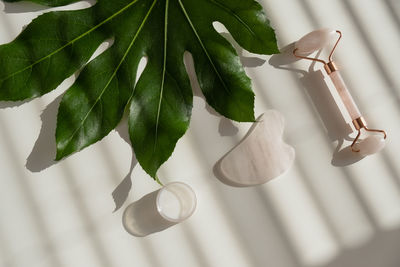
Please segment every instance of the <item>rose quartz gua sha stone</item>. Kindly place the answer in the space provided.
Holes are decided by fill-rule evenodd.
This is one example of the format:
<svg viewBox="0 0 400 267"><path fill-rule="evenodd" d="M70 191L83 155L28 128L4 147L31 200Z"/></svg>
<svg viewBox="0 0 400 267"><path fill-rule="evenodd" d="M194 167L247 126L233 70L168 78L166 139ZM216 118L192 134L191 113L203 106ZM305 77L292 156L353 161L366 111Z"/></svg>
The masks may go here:
<svg viewBox="0 0 400 267"><path fill-rule="evenodd" d="M226 183L236 186L251 186L263 184L284 173L292 166L295 158L295 152L294 148L285 143L282 138L284 130L284 118L278 111L270 110L260 116L250 129L246 137L219 162L218 169L220 175Z"/></svg>
<svg viewBox="0 0 400 267"><path fill-rule="evenodd" d="M332 56L342 36L342 32L326 28L314 31L306 35L296 42L293 53L296 57L309 60L320 62L324 64L324 68L336 88L339 95L351 118L354 126L358 133L351 146L352 151L359 153L364 156L371 155L378 152L383 149L385 145L386 133L385 131L368 128L365 120L362 116L349 91L348 90L336 65L332 60ZM332 50L329 55L329 62L316 58L306 57L311 53L321 49L328 45L334 36L339 36ZM379 135L370 135L364 139L357 143L361 135L361 129L364 129L365 131L379 133Z"/></svg>

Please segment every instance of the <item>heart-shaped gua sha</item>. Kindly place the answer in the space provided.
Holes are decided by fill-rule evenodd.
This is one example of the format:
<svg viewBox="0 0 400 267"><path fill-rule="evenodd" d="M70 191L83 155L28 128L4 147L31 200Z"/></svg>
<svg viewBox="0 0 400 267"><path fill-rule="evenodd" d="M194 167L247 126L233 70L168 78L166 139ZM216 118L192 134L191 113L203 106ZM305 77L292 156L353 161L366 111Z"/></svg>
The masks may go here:
<svg viewBox="0 0 400 267"><path fill-rule="evenodd" d="M278 111L270 110L260 116L251 128L245 138L225 156L222 158L217 167L223 181L231 185L238 186L251 186L265 183L287 171L292 165L295 158L295 152L294 148L285 143L282 138L284 130L284 118Z"/></svg>

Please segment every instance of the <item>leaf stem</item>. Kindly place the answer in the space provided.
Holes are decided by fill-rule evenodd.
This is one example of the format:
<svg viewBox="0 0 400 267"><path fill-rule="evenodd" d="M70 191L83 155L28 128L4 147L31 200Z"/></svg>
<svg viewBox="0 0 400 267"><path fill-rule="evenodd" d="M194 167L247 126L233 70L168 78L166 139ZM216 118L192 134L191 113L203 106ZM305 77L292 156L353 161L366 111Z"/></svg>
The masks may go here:
<svg viewBox="0 0 400 267"><path fill-rule="evenodd" d="M155 180L160 186L164 187L164 185L160 180L158 176L156 174L155 179Z"/></svg>

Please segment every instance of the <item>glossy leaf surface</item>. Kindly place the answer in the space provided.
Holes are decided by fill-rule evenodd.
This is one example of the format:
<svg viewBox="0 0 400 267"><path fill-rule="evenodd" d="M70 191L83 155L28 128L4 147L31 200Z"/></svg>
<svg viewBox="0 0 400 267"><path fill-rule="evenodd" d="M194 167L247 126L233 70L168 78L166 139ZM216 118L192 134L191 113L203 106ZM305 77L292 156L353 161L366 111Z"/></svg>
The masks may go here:
<svg viewBox="0 0 400 267"><path fill-rule="evenodd" d="M192 54L198 81L208 103L220 114L236 121L254 121L254 95L251 89L251 84L232 45L215 30L212 24L217 20L225 26L239 45L251 52L262 54L270 54L278 52L274 33L260 5L253 0L100 0L94 6L82 10L49 12L34 19L13 42L0 46L0 100L16 101L37 97L53 90L65 79L77 71L83 69L74 84L64 95L59 108L56 135L58 160L82 149L100 140L116 127L123 115L125 108L129 109L129 128L131 140L137 159L146 172L155 177L158 169L171 155L179 138L186 132L190 121L193 95L183 58L186 50ZM52 6L59 6L80 1L74 0L29 0L36 3ZM104 41L113 38L113 45L100 55L88 62L95 51ZM139 62L143 57L147 57L147 64L136 84L136 75Z"/></svg>

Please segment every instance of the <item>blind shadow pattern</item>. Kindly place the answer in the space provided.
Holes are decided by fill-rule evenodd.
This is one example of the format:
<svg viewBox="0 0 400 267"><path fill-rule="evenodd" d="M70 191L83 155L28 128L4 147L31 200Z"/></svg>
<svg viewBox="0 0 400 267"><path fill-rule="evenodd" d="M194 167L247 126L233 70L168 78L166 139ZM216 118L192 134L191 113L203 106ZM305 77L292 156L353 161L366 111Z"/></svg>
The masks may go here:
<svg viewBox="0 0 400 267"><path fill-rule="evenodd" d="M331 166L331 157L336 145L326 132L319 113L298 74L289 70L276 69L255 56L257 64L249 64L246 71L252 78L257 97L257 113L272 108L280 109L288 122L285 139L296 147L297 159L291 171L271 183L255 188L232 188L221 183L213 174L213 166L231 145L239 141L249 125L234 125L240 130L225 136L220 117L208 109L199 93L195 99L195 113L188 135L178 144L176 155L160 170L160 177L165 182L183 179L194 186L199 198L199 206L195 215L186 222L160 233L144 238L133 238L124 231L120 220L124 206L157 187L137 166L129 146L115 133L97 146L39 172L33 172L23 167L40 133L44 144L53 134L40 131L40 115L58 95L51 95L37 101L13 105L0 103L0 212L0 267L29 266L139 266L266 267L398 267L400 262L400 171L397 158L393 157L400 148L400 143L394 139L380 155L365 159L345 167ZM399 5L393 0L360 2L356 0L343 0L324 4L326 9L319 12L313 0L264 0L260 3L265 7L276 29L282 47L292 42L299 36L316 28L343 24L334 21L343 17L357 40L363 44L360 48L374 64L367 78L354 70L345 70L344 77L351 84L358 84L358 79L370 79L372 84L385 84L378 92L386 98L395 100L385 105L362 103L364 90L351 86L357 102L376 122L373 112L391 118L382 122L391 122L389 139L400 135L400 119L392 117L400 114L399 95L400 78L394 76L387 70L390 66L378 56L379 47L374 47L368 34L368 22L359 14L366 9L384 10L397 31L388 32L386 42L399 40ZM0 44L18 34L18 16L27 16L21 3L17 13L0 11ZM114 202L111 193L122 182L133 189L123 192L123 200ZM344 64L351 59L338 52L338 60ZM391 51L394 59L400 58L400 51ZM374 102L374 91L369 90L369 101ZM43 11L38 8L31 18ZM198 83L193 75L190 82ZM11 11L12 4L6 4ZM193 66L186 67L193 72ZM332 14L325 13L330 9Z"/></svg>

